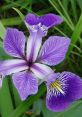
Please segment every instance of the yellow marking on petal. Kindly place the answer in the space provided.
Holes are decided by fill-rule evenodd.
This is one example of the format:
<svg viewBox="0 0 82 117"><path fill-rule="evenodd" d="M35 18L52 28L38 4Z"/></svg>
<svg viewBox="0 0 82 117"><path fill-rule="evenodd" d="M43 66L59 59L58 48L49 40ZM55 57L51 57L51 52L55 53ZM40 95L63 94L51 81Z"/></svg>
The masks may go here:
<svg viewBox="0 0 82 117"><path fill-rule="evenodd" d="M54 81L56 82L51 83L51 88L54 88L61 92L63 94L64 94L64 90L63 92L62 87L58 80Z"/></svg>

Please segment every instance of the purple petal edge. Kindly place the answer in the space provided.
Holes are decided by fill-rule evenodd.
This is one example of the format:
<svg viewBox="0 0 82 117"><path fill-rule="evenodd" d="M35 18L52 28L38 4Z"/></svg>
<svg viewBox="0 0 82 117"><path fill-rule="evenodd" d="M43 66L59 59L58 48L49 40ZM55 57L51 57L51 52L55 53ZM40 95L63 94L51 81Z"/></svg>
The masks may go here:
<svg viewBox="0 0 82 117"><path fill-rule="evenodd" d="M5 52L11 56L21 58L25 55L24 51L25 47L25 40L26 42L25 37L23 33L24 32L19 31L18 29L12 28L7 28L6 34L5 37L3 44L3 49L4 47Z"/></svg>
<svg viewBox="0 0 82 117"><path fill-rule="evenodd" d="M29 72L20 72L13 75L13 82L16 88L17 89L22 101L26 100L26 98L30 95L36 94L38 91L38 81L36 77L34 76L35 75Z"/></svg>
<svg viewBox="0 0 82 117"><path fill-rule="evenodd" d="M52 36L48 38L49 39L45 41L42 47L38 58L37 57L37 61L42 62L40 63L46 64L51 66L56 65L63 61L65 58L66 53L70 44L70 39L67 37L56 36Z"/></svg>
<svg viewBox="0 0 82 117"><path fill-rule="evenodd" d="M28 14L27 14L25 18L25 22L31 26L33 25L37 25L37 24L41 23L41 25L43 25L49 28L56 25L60 24L64 21L63 20L59 15L56 15L52 13L46 14L42 16L38 16L30 13Z"/></svg>
<svg viewBox="0 0 82 117"><path fill-rule="evenodd" d="M75 101L81 98L82 98L82 79L78 76L73 73L69 72L64 72L60 73L56 73L50 77L49 78L47 82L48 83L47 85L47 89L46 104L47 108L52 111L57 112L63 111L69 108L70 105ZM65 92L64 96L63 94L58 95L57 93L56 95L52 93L50 94L48 87L49 89L49 85L50 83L55 81L58 77L64 82L65 80L65 84L64 87L66 87L64 91L65 91ZM49 96L50 95L52 96Z"/></svg>

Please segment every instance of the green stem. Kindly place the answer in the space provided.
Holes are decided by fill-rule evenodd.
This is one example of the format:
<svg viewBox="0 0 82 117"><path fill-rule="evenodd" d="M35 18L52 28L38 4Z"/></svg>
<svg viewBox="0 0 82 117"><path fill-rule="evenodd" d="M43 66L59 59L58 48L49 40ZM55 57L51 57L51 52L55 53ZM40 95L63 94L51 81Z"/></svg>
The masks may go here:
<svg viewBox="0 0 82 117"><path fill-rule="evenodd" d="M18 117L22 115L34 102L35 101L39 98L45 93L46 89L45 85L43 83L39 88L39 90L37 94L28 98L28 99L20 104L16 109L17 110L12 111L14 112L9 115L11 116L5 116L8 117Z"/></svg>
<svg viewBox="0 0 82 117"><path fill-rule="evenodd" d="M13 111L13 107L10 93L8 85L8 78L5 78L3 82L3 85L1 89L0 90L0 105L1 113L2 117L6 117Z"/></svg>

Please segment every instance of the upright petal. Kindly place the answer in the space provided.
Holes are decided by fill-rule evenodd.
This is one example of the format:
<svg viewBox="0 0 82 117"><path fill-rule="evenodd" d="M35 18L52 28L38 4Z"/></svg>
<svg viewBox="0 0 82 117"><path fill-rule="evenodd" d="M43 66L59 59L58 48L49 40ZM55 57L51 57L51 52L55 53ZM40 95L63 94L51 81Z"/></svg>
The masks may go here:
<svg viewBox="0 0 82 117"><path fill-rule="evenodd" d="M62 21L62 19L60 18L61 17L53 14L47 14L43 16L39 17L33 14L28 14L25 18L25 23L30 32L30 34L27 45L27 57L28 61L34 62L36 60L39 50L41 46L42 38L43 37L47 34L48 28L52 27L54 25L60 24Z"/></svg>
<svg viewBox="0 0 82 117"><path fill-rule="evenodd" d="M44 25L49 28L53 26L61 24L63 21L63 20L60 16L50 13L45 15L41 17L40 18L41 24Z"/></svg>
<svg viewBox="0 0 82 117"><path fill-rule="evenodd" d="M77 100L81 98L82 96L82 79L78 76L70 72L64 72L60 73L57 73L48 78L47 83L47 91L46 102L47 108L51 110L56 112L63 111L69 107L72 102Z"/></svg>
<svg viewBox="0 0 82 117"><path fill-rule="evenodd" d="M21 100L25 100L29 95L36 94L38 90L38 80L37 79L32 73L28 72L19 72L21 73L17 73L13 75L13 82L15 86L18 91L21 98Z"/></svg>
<svg viewBox="0 0 82 117"><path fill-rule="evenodd" d="M7 51L5 52L12 56L20 58L24 57L25 52L24 54L25 44L25 37L23 33L23 32L20 31L14 28L8 28L6 34L4 41L3 48L4 46L4 50Z"/></svg>
<svg viewBox="0 0 82 117"><path fill-rule="evenodd" d="M27 14L25 18L25 22L30 25L37 25L39 22L39 17L33 14L29 13L30 14Z"/></svg>
<svg viewBox="0 0 82 117"><path fill-rule="evenodd" d="M49 38L43 45L41 50L37 61L38 61L42 63L50 65L50 66L59 64L61 62L65 59L65 56L68 49L70 43L70 39L66 37L54 36L53 36L49 37Z"/></svg>
<svg viewBox="0 0 82 117"><path fill-rule="evenodd" d="M41 26L45 26L45 27L49 28L53 26L57 25L63 22L63 19L59 16L52 13L46 14L42 16L38 16L30 13L26 15L25 20L27 27L29 26L41 24Z"/></svg>
<svg viewBox="0 0 82 117"><path fill-rule="evenodd" d="M39 30L35 32L30 32L30 35L28 39L27 46L27 60L31 62L34 62L36 60L39 50L41 46L42 40L42 33L41 35L40 30Z"/></svg>
<svg viewBox="0 0 82 117"><path fill-rule="evenodd" d="M28 65L27 65L26 61L18 59L11 59L13 60L9 60L1 61L0 64L0 74L9 75L13 73L14 73L28 69Z"/></svg>
<svg viewBox="0 0 82 117"><path fill-rule="evenodd" d="M30 68L35 75L39 78L42 79L46 79L48 76L49 75L53 73L54 71L49 67L45 65L38 63L34 63L31 68Z"/></svg>

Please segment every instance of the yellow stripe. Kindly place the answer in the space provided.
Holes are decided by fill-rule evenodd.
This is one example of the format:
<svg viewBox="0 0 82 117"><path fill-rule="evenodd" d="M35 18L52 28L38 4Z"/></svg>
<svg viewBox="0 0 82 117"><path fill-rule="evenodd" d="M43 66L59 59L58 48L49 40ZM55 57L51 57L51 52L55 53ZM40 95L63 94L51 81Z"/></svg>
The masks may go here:
<svg viewBox="0 0 82 117"><path fill-rule="evenodd" d="M55 88L56 89L63 94L64 94L64 90L63 92L62 87L60 83L58 83L60 82L56 80L56 81L51 84L51 88Z"/></svg>

